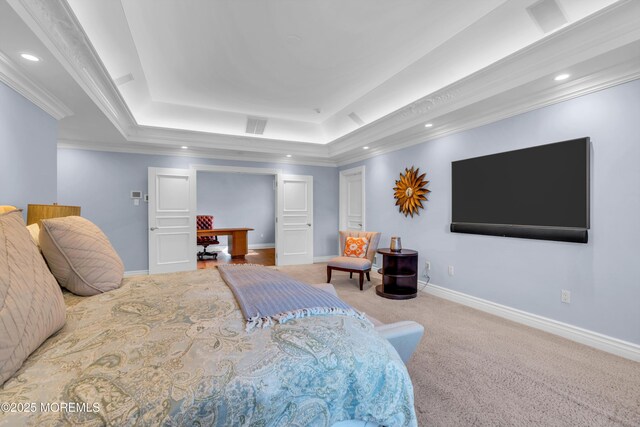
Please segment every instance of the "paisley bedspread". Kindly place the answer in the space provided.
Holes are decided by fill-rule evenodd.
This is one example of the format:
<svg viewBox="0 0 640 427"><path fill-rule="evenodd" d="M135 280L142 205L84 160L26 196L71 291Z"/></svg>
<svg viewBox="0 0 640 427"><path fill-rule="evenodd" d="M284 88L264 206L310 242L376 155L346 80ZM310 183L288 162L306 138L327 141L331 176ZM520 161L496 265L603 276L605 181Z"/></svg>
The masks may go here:
<svg viewBox="0 0 640 427"><path fill-rule="evenodd" d="M311 426L329 426L341 420L357 419L390 426L416 426L412 385L404 365L389 343L377 335L370 325L356 318L337 315L301 318L248 333L244 331L244 320L232 293L214 269L192 272L128 278L120 289L92 297L66 295L67 321L66 326L33 353L18 372L0 388L0 403L10 402L16 412L0 412L0 425L105 425Z"/></svg>

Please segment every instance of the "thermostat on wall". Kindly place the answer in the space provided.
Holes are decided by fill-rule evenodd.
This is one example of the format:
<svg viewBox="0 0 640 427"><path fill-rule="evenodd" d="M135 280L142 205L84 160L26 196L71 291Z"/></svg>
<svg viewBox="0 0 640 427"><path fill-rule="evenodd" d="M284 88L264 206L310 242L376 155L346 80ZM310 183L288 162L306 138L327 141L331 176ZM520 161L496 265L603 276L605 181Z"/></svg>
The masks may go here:
<svg viewBox="0 0 640 427"><path fill-rule="evenodd" d="M142 192L140 191L131 191L131 198L134 199L141 199L142 197Z"/></svg>

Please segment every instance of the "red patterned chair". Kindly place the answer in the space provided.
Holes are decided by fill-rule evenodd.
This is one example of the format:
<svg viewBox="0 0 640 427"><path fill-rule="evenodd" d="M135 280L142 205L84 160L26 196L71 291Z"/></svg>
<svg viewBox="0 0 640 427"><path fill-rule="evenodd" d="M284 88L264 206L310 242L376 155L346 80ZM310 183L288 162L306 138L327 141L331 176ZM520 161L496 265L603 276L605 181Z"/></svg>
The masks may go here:
<svg viewBox="0 0 640 427"><path fill-rule="evenodd" d="M199 260L203 260L205 256L211 256L215 259L217 259L217 252L207 252L206 249L209 245L215 245L220 244L216 236L197 236L197 245L203 246L203 251L198 252L197 255ZM213 225L214 217L210 215L199 215L196 217L197 229L200 230L209 230L213 229Z"/></svg>

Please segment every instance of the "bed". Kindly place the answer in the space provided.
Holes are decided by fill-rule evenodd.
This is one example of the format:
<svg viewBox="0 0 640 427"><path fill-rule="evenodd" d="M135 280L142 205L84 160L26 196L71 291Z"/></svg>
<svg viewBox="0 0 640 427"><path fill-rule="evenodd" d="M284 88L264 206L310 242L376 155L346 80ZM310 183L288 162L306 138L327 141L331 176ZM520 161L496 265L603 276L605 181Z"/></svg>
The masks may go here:
<svg viewBox="0 0 640 427"><path fill-rule="evenodd" d="M201 425L224 426L330 426L345 420L363 420L371 425L416 426L412 385L405 366L392 346L375 331L368 321L340 315L304 317L250 332L244 330L244 320L232 293L215 269L191 272L127 278L119 289L89 297L81 297L65 292L66 320L64 327L41 345L0 389L0 402L37 403L36 412L0 412L0 425ZM73 402L77 411L56 411L59 404ZM41 410L40 404L54 404Z"/></svg>

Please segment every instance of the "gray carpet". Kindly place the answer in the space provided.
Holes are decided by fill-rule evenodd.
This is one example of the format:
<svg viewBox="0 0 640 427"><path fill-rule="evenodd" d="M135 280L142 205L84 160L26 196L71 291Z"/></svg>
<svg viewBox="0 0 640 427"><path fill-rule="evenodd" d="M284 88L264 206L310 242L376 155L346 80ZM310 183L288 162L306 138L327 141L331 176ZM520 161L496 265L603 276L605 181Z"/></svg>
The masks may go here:
<svg viewBox="0 0 640 427"><path fill-rule="evenodd" d="M388 300L377 296L373 287L380 283L380 275L372 274L372 284L365 283L365 291L359 291L356 278L349 280L349 274L334 271L332 281L341 298L353 306L385 322L413 320L425 325L425 337L407 366L414 385L416 413L421 426L640 426L640 364L525 326L420 292L416 299L401 301ZM326 267L323 263L310 266L277 267L307 283L324 283Z"/></svg>

